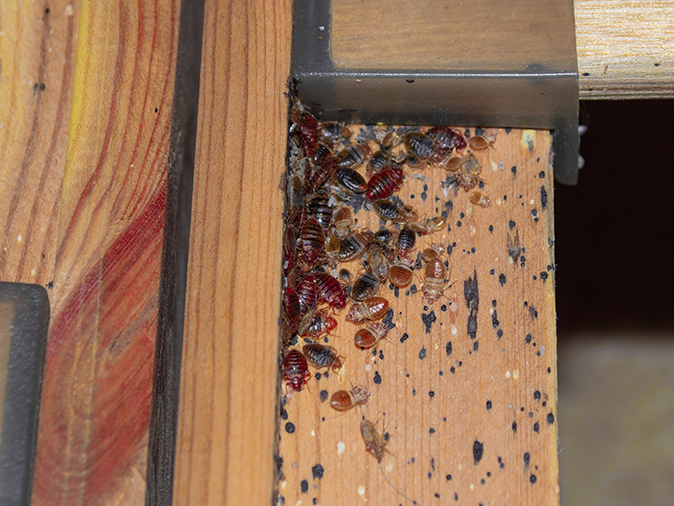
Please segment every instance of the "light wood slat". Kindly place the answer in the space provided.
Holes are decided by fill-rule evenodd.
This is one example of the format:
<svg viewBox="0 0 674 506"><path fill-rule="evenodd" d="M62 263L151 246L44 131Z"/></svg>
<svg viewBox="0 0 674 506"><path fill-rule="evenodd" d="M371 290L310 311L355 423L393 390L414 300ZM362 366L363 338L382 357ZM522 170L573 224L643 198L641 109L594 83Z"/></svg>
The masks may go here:
<svg viewBox="0 0 674 506"><path fill-rule="evenodd" d="M651 0L644 2L629 0L575 0L576 37L580 90L580 99L607 99L674 98L674 3L668 0Z"/></svg>
<svg viewBox="0 0 674 506"><path fill-rule="evenodd" d="M550 132L512 129L510 133L500 130L493 148L476 154L483 164L484 192L493 202L487 209L471 205L464 190L443 189L446 173L438 169L406 169L406 180L399 197L424 216L435 217L447 208L449 229L419 239L413 257L431 243L453 246L449 261L452 285L445 292L447 297L428 306L414 289L400 291L398 298L387 286L378 292L392 303L395 326L376 354L358 350L352 342L357 327L344 321L344 312L329 342L345 359L341 377L335 374L310 379L307 388L289 398L280 418L282 474L279 484L280 504L360 505L408 503L383 478L374 458L366 453L359 425L363 416L386 427L391 439L382 465L385 475L402 493L421 504L559 504L557 444L557 384L554 285L553 179L550 164ZM363 385L373 393L363 410L340 415L328 405L334 391ZM476 339L468 335L468 308L464 291L465 283L476 275L479 294ZM381 224L373 212L360 210L356 215L360 227L377 230ZM515 263L509 256L507 245L518 237L522 252ZM473 448L477 440L483 445L482 458L476 463ZM417 270L416 291L421 288L422 274ZM320 463L323 477L314 477Z"/></svg>
<svg viewBox="0 0 674 506"><path fill-rule="evenodd" d="M143 504L154 356L165 209L172 105L180 3L157 0L134 3L83 1L74 94L60 216L51 320L41 405L33 498L33 504Z"/></svg>
<svg viewBox="0 0 674 506"><path fill-rule="evenodd" d="M288 103L285 94L290 67L291 1L236 1L206 2L190 245L173 502L177 505L266 505L272 500L277 394L277 364L283 198L281 188L285 163Z"/></svg>
<svg viewBox="0 0 674 506"><path fill-rule="evenodd" d="M48 286L53 277L58 218L70 115L80 6L80 0L56 0L50 3L0 2L0 144L0 224L0 281L37 283Z"/></svg>

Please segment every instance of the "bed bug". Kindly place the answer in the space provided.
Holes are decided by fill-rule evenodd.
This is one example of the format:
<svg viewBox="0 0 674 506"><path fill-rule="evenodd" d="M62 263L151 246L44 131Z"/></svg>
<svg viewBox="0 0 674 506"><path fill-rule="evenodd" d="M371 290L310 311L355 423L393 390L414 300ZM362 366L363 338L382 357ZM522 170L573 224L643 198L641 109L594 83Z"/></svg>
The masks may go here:
<svg viewBox="0 0 674 506"><path fill-rule="evenodd" d="M375 347L381 339L385 338L391 328L383 322L373 322L368 327L359 329L354 336L354 343L356 347L362 350Z"/></svg>
<svg viewBox="0 0 674 506"><path fill-rule="evenodd" d="M398 257L403 258L407 258L409 254L414 247L416 242L416 233L412 229L405 225L401 230L398 236L396 253Z"/></svg>
<svg viewBox="0 0 674 506"><path fill-rule="evenodd" d="M288 387L292 388L295 391L299 392L311 376L311 374L308 370L308 364L306 359L300 351L293 349L284 358L282 366L284 385L284 392L288 394Z"/></svg>
<svg viewBox="0 0 674 506"><path fill-rule="evenodd" d="M379 218L385 221L392 221L398 223L402 223L415 221L418 219L418 215L412 206L406 205L400 205L390 200L384 199L373 201L373 208Z"/></svg>
<svg viewBox="0 0 674 506"><path fill-rule="evenodd" d="M390 167L386 167L372 176L368 182L365 194L366 200L371 201L387 198L400 188L403 182L403 170L400 168Z"/></svg>
<svg viewBox="0 0 674 506"><path fill-rule="evenodd" d="M367 183L361 174L351 168L345 167L337 170L336 177L337 181L341 187L349 192L357 194L364 193L367 189Z"/></svg>
<svg viewBox="0 0 674 506"><path fill-rule="evenodd" d="M283 292L283 303L284 339L289 339L297 330L301 317L301 309L297 295L294 289L290 286L286 286Z"/></svg>
<svg viewBox="0 0 674 506"><path fill-rule="evenodd" d="M343 268L339 270L338 274L338 278L345 283L346 283L350 285L352 281L352 276L351 272L347 269Z"/></svg>
<svg viewBox="0 0 674 506"><path fill-rule="evenodd" d="M386 447L388 445L388 441L376 428L375 424L364 418L361 423L361 434L365 443L366 448L366 452L373 456L379 464L381 462L386 452L387 452Z"/></svg>
<svg viewBox="0 0 674 506"><path fill-rule="evenodd" d="M342 357L338 355L336 349L330 346L315 343L304 345L302 351L309 364L318 369L329 368L336 372L340 370L343 366Z"/></svg>
<svg viewBox="0 0 674 506"><path fill-rule="evenodd" d="M333 154L332 147L324 142L319 142L314 150L313 154L312 159L314 163L320 163L327 158Z"/></svg>
<svg viewBox="0 0 674 506"><path fill-rule="evenodd" d="M437 148L442 152L448 153L454 150L463 150L466 146L466 141L461 133L447 126L437 126L429 129L426 133L427 135L435 140Z"/></svg>
<svg viewBox="0 0 674 506"><path fill-rule="evenodd" d="M372 274L365 272L358 277L353 283L351 291L351 297L356 301L361 301L375 296L379 290L380 282Z"/></svg>
<svg viewBox="0 0 674 506"><path fill-rule="evenodd" d="M443 169L449 173L454 174L458 172L461 168L461 157L455 156L454 157L448 156L438 163L438 166Z"/></svg>
<svg viewBox="0 0 674 506"><path fill-rule="evenodd" d="M331 407L336 410L341 412L345 412L357 406L367 403L371 395L371 394L366 388L357 385L350 390L340 390L333 393L330 401Z"/></svg>
<svg viewBox="0 0 674 506"><path fill-rule="evenodd" d="M384 169L385 167L390 166L392 162L392 158L389 152L383 150L379 150L373 154L367 164L366 171L367 175L370 177Z"/></svg>
<svg viewBox="0 0 674 506"><path fill-rule="evenodd" d="M389 308L388 300L383 297L372 297L360 302L354 303L345 317L346 321L355 324L360 324L368 320L373 321L382 319L386 314Z"/></svg>
<svg viewBox="0 0 674 506"><path fill-rule="evenodd" d="M374 240L385 246L387 244L392 240L394 235L392 231L388 229L382 229L374 233Z"/></svg>
<svg viewBox="0 0 674 506"><path fill-rule="evenodd" d="M297 239L294 228L287 227L284 233L283 254L283 269L286 276L296 267L298 261L296 243Z"/></svg>
<svg viewBox="0 0 674 506"><path fill-rule="evenodd" d="M441 297L443 296L445 288L447 284L446 275L447 273L445 265L440 257L437 257L430 260L425 267L424 272L424 279L421 290L426 301L431 305Z"/></svg>
<svg viewBox="0 0 674 506"><path fill-rule="evenodd" d="M467 140L469 147L475 151L479 151L484 150L488 148L493 145L496 139L496 134L491 134L489 135L476 135L471 137Z"/></svg>
<svg viewBox="0 0 674 506"><path fill-rule="evenodd" d="M371 149L367 143L362 142L362 143L353 144L343 149L336 154L337 164L339 168L350 168L352 169L364 163L371 155Z"/></svg>
<svg viewBox="0 0 674 506"><path fill-rule="evenodd" d="M485 208L490 206L491 202L489 198L485 195L479 191L473 191L470 195L470 200L472 204Z"/></svg>
<svg viewBox="0 0 674 506"><path fill-rule="evenodd" d="M439 244L432 244L431 246L425 249L422 253L422 258L425 262L429 262L431 260L438 257L443 250L443 246Z"/></svg>
<svg viewBox="0 0 674 506"><path fill-rule="evenodd" d="M332 156L325 159L319 164L316 165L310 177L306 179L305 189L305 193L313 194L327 182L337 170L336 165L336 159Z"/></svg>
<svg viewBox="0 0 674 506"><path fill-rule="evenodd" d="M313 274L314 281L319 297L319 301L324 302L337 309L343 309L346 304L346 295L342 286L336 279L327 273L319 272Z"/></svg>
<svg viewBox="0 0 674 506"><path fill-rule="evenodd" d="M427 235L442 230L446 226L447 222L446 218L439 216L435 216L437 217L427 219L422 222L413 222L408 224L409 228L416 233L423 235Z"/></svg>
<svg viewBox="0 0 674 506"><path fill-rule="evenodd" d="M397 288L407 288L412 282L414 277L411 265L405 262L399 261L390 266L389 280L392 285Z"/></svg>
<svg viewBox="0 0 674 506"><path fill-rule="evenodd" d="M329 232L326 238L324 248L324 253L330 263L337 264L339 254L341 241L333 231Z"/></svg>
<svg viewBox="0 0 674 506"><path fill-rule="evenodd" d="M318 221L314 218L308 218L302 225L300 229L299 242L300 258L305 268L309 268L316 263L323 250L325 242L325 237L323 229Z"/></svg>
<svg viewBox="0 0 674 506"><path fill-rule="evenodd" d="M481 173L481 163L472 154L468 154L461 159L461 168L459 172L455 177L457 184L467 192L476 186L480 180L479 174Z"/></svg>
<svg viewBox="0 0 674 506"><path fill-rule="evenodd" d="M353 134L343 123L332 121L327 122L320 122L320 134L322 138L328 139L333 141L337 141L343 139L347 139Z"/></svg>
<svg viewBox="0 0 674 506"><path fill-rule="evenodd" d="M436 147L435 141L432 138L425 134L420 132L410 132L404 135L404 144L406 149L410 155L422 159L428 159L435 153Z"/></svg>
<svg viewBox="0 0 674 506"><path fill-rule="evenodd" d="M327 191L324 187L318 190L307 204L307 211L308 215L314 217L325 231L329 228L333 218L334 208L328 204L329 196Z"/></svg>
<svg viewBox="0 0 674 506"><path fill-rule="evenodd" d="M328 315L323 311L310 310L302 319L297 328L297 333L300 337L304 337L312 339L317 339L333 330L337 327L337 322L333 317Z"/></svg>
<svg viewBox="0 0 674 506"><path fill-rule="evenodd" d="M340 242L340 250L338 256L338 260L341 262L348 262L359 259L365 253L368 239L358 232L355 232L350 234Z"/></svg>
<svg viewBox="0 0 674 506"><path fill-rule="evenodd" d="M306 156L311 157L317 145L319 132L318 129L318 123L315 117L310 112L305 111L300 114L299 128L298 131L300 137L303 150Z"/></svg>
<svg viewBox="0 0 674 506"><path fill-rule="evenodd" d="M334 213L333 218L334 232L337 237L343 239L348 236L351 230L351 226L353 226L353 213L351 207L341 207Z"/></svg>
<svg viewBox="0 0 674 506"><path fill-rule="evenodd" d="M295 290L297 294L298 301L300 308L301 314L304 315L315 307L318 297L317 291L314 282L313 276L307 275L298 283Z"/></svg>

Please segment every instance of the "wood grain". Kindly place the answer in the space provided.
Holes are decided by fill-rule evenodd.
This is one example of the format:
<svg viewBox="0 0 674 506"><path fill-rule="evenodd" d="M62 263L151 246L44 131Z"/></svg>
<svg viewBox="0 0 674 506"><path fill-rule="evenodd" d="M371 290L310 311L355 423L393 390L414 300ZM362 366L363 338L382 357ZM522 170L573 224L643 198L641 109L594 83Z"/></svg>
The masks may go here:
<svg viewBox="0 0 674 506"><path fill-rule="evenodd" d="M290 67L291 2L253 0L240 2L222 0L206 4L192 215L173 503L178 505L269 504L273 496L278 364L277 360L281 270L281 243L283 200L281 185L284 168L288 105L285 94Z"/></svg>
<svg viewBox="0 0 674 506"><path fill-rule="evenodd" d="M159 280L162 249L179 7L179 2L150 0L136 3L84 1L82 7L70 133L60 212L51 322L42 396L33 499L33 504L143 504L145 493L145 473L156 332Z"/></svg>
<svg viewBox="0 0 674 506"><path fill-rule="evenodd" d="M383 286L379 293L390 301L395 327L374 353L357 349L352 342L357 326L344 321L345 312L338 314L339 326L327 340L345 358L342 373L316 375L300 393L295 393L285 404L280 416L282 473L279 484L280 504L339 505L406 503L401 493L420 504L559 504L557 444L557 386L554 284L553 184L550 151L551 135L546 131L499 129L496 142L490 150L476 153L483 166L481 176L492 205L486 208L471 205L467 193L449 185L444 170L409 168L399 197L423 216L447 215L449 225L440 232L419 238L412 258L433 242L441 244L450 269L445 297L430 305L422 299L420 271L411 288L397 292ZM390 483L385 481L375 459L366 452L359 425L363 417L386 428L390 438L381 469ZM341 415L328 405L333 391L362 384L373 394L364 408ZM480 299L475 311L477 330L473 338L468 331L470 310L465 286L474 286ZM381 222L372 211L360 209L356 215L359 227L378 231ZM362 271L362 266L346 264L352 273ZM522 251L512 252L517 243Z"/></svg>
<svg viewBox="0 0 674 506"><path fill-rule="evenodd" d="M497 15L498 2L473 2L464 6L459 2L410 2L406 0L390 0L386 2L362 2L358 0L332 0L333 29L331 43L336 67L389 69L396 68L459 68L467 63L471 68L477 61L498 68L519 68L544 55L556 54L558 50L543 36L533 44L523 44L514 56L503 29L511 20L511 16L526 19L532 10L522 2L506 4L508 15ZM667 0L639 2L632 0L574 0L574 7L580 95L582 99L674 98L674 5ZM501 54L508 54L507 61L499 60ZM480 14L477 20L472 17L477 9ZM545 29L555 29L553 23ZM541 24L535 20L535 28Z"/></svg>
<svg viewBox="0 0 674 506"><path fill-rule="evenodd" d="M42 2L0 2L0 141L3 147L0 151L0 224L0 280L48 285L53 278L57 230L72 95L80 4L80 0L55 0L47 6Z"/></svg>

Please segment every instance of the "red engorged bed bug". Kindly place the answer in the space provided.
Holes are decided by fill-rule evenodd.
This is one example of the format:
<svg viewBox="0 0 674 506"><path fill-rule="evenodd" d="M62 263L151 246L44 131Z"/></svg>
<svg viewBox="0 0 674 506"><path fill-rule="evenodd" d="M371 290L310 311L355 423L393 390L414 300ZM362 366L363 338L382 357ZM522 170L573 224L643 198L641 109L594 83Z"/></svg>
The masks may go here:
<svg viewBox="0 0 674 506"><path fill-rule="evenodd" d="M316 287L320 302L324 302L336 309L343 309L346 304L346 295L340 283L332 276L326 273L320 272L313 274Z"/></svg>
<svg viewBox="0 0 674 506"><path fill-rule="evenodd" d="M389 306L388 300L383 297L372 297L360 302L354 303L346 316L346 321L355 324L360 324L368 320L375 321L383 318L387 313Z"/></svg>
<svg viewBox="0 0 674 506"><path fill-rule="evenodd" d="M317 302L318 296L313 277L311 275L307 275L298 283L295 290L297 294L301 314L305 314L314 308Z"/></svg>
<svg viewBox="0 0 674 506"><path fill-rule="evenodd" d="M298 132L301 140L303 150L306 156L311 157L318 143L319 129L317 119L310 113L305 111L301 113Z"/></svg>
<svg viewBox="0 0 674 506"><path fill-rule="evenodd" d="M461 133L447 126L437 126L430 129L426 132L427 135L435 140L438 150L444 154L449 154L453 150L463 150L466 146L466 141Z"/></svg>
<svg viewBox="0 0 674 506"><path fill-rule="evenodd" d="M366 404L371 394L368 390L361 386L355 386L350 390L340 390L333 393L330 401L331 407L336 410L341 412L345 412L359 405Z"/></svg>
<svg viewBox="0 0 674 506"><path fill-rule="evenodd" d="M328 315L323 311L309 311L302 319L297 327L297 332L300 337L306 337L312 339L316 339L333 330L338 326L337 321L333 317Z"/></svg>
<svg viewBox="0 0 674 506"><path fill-rule="evenodd" d="M388 333L390 329L386 324L380 322L376 322L365 328L359 329L354 336L354 343L356 347L362 350L372 348L376 346L380 340L384 338Z"/></svg>
<svg viewBox="0 0 674 506"><path fill-rule="evenodd" d="M339 356L334 348L330 346L315 343L303 346L303 353L309 364L318 369L329 368L336 372L340 370L343 366L342 357Z"/></svg>
<svg viewBox="0 0 674 506"><path fill-rule="evenodd" d="M301 391L302 386L304 386L312 374L308 371L308 364L306 359L300 351L294 349L289 351L283 361L282 370L283 370L284 392L287 396L289 386L294 390L298 392Z"/></svg>
<svg viewBox="0 0 674 506"><path fill-rule="evenodd" d="M402 168L391 167L387 167L372 176L368 182L365 194L366 200L371 201L387 198L400 188L403 182L404 174Z"/></svg>
<svg viewBox="0 0 674 506"><path fill-rule="evenodd" d="M314 265L322 253L325 242L325 237L323 229L320 224L315 218L312 217L305 220L300 228L299 241L299 249L301 262L303 263L303 268L307 269Z"/></svg>

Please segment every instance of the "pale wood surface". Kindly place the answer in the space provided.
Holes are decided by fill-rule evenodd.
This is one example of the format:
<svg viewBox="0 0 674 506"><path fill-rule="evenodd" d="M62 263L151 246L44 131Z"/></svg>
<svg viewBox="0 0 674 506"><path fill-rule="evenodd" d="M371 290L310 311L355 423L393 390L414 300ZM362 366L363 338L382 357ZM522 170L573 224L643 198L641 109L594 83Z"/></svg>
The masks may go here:
<svg viewBox="0 0 674 506"><path fill-rule="evenodd" d="M0 247L0 281L36 283L46 285L53 279L58 218L71 107L80 5L80 0L55 0L47 6L43 3L19 2L0 2L0 146Z"/></svg>
<svg viewBox="0 0 674 506"><path fill-rule="evenodd" d="M281 267L282 193L288 114L286 92L289 71L292 3L288 0L269 2L254 0L243 2L221 0L207 3L205 13L200 96L182 364L174 489L174 505L263 505L272 501L276 417Z"/></svg>
<svg viewBox="0 0 674 506"><path fill-rule="evenodd" d="M84 1L82 7L70 132L60 212L53 293L51 297L51 320L42 396L32 504L143 504L156 328L160 268L163 237L179 3L168 1L127 3Z"/></svg>
<svg viewBox="0 0 674 506"><path fill-rule="evenodd" d="M385 482L375 461L366 451L360 432L361 416L385 426L390 436L389 452L382 462L385 475L402 493L423 505L454 502L474 504L558 504L556 343L554 297L554 243L552 202L553 192L549 132L513 129L509 134L500 129L494 148L477 154L483 165L484 191L493 203L487 208L472 206L464 190L442 189L447 174L438 168L408 169L400 198L428 217L437 216L447 208L449 229L419 239L414 255L433 242L453 246L451 255L443 254L450 264L452 285L442 299L429 306L415 290L401 290L398 297L386 286L378 292L392 303L395 325L377 355L357 349L352 342L357 327L339 318L339 325L328 341L346 358L341 377L333 373L309 380L308 387L288 400L280 420L282 469L279 492L287 504L357 505L406 503L404 499ZM358 384L370 389L372 396L362 410L340 415L328 405L331 393ZM468 313L463 284L476 274L479 292L476 339L468 337ZM376 230L381 226L373 212L360 210L356 215L359 226ZM523 250L515 263L508 255L508 243L517 239ZM476 464L473 451L475 440L483 444L483 458ZM322 465L323 478L314 478L314 466ZM417 270L416 289L421 288L422 274ZM301 492L305 479L309 490Z"/></svg>
<svg viewBox="0 0 674 506"><path fill-rule="evenodd" d="M385 2L362 2L358 0L333 0L333 31L330 37L335 65L351 68L452 68L461 67L463 58L468 58L471 66L477 61L493 66L494 60L499 68L520 68L534 60L539 64L539 54L555 54L556 48L547 44L544 36L517 49L518 60L509 53L508 62L499 61L499 41L505 40L500 28L508 24L509 16L494 14L500 3L481 2L466 4L457 12L451 11L438 2L416 3L405 0L389 0ZM575 0L574 6L580 93L580 99L674 98L674 4L667 0L640 2L629 0ZM466 21L476 9L480 10L479 23ZM527 16L531 9L524 8L511 13L515 16ZM459 35L452 28L461 27Z"/></svg>

